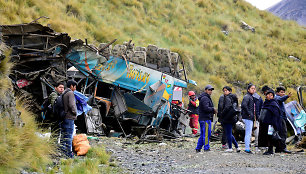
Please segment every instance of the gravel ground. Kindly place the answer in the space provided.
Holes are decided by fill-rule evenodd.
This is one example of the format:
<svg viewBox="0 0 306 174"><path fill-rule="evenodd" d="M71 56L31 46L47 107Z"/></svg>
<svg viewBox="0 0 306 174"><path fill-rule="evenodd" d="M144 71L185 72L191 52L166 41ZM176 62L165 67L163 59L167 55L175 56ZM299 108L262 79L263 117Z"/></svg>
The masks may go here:
<svg viewBox="0 0 306 174"><path fill-rule="evenodd" d="M211 142L211 151L196 153L194 149L198 138L183 138L172 140L166 140L161 143L153 143L135 144L136 140L130 140L119 138L112 138L102 137L98 143L104 145L108 151L112 152L112 159L127 173L258 173L264 174L265 173L306 173L306 157L305 152L295 152L291 154L278 153L273 155L266 156L262 155L263 151L252 154L243 153L243 144L239 144L242 150L239 154L235 152L229 153L221 149L221 144L216 142Z"/></svg>

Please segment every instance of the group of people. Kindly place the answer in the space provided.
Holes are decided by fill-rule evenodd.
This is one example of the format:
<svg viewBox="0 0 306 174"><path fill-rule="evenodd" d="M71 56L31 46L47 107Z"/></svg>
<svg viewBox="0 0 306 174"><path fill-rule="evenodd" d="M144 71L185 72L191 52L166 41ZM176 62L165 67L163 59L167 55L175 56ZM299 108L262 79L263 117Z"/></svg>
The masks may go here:
<svg viewBox="0 0 306 174"><path fill-rule="evenodd" d="M287 118L284 103L291 96L291 92L286 96L286 89L280 86L276 88L276 92L268 86L263 86L262 91L265 96L265 101L263 101L259 94L256 93L256 86L250 83L247 87L247 93L243 98L240 110L239 108L237 95L233 94L230 86L224 86L222 90L224 94L220 96L218 104L218 110L215 108L211 98L212 93L214 89L211 85L207 85L204 89L204 92L197 98L194 91L189 91L189 94L190 102L187 109L191 111L190 118L190 125L193 134L197 134L198 122L200 125L200 136L196 148L195 147L196 152L200 152L202 148L206 151L210 151L210 147L209 143L211 134L211 122L212 124L214 114L217 114L218 120L221 124L224 131L221 142L223 148L227 148L226 152L233 152L232 145L233 143L237 152L241 151L235 138L232 133L232 130L238 120L241 120L245 125L245 135L244 139L245 147L245 152L251 154L253 153L250 148L252 133L255 135L255 146L257 151L260 151L259 147L268 147L267 151L262 154L267 155L274 154L273 147L276 147L275 152L278 153L282 152L287 153L291 153L286 147L285 140L286 142L287 132L286 122Z"/></svg>
<svg viewBox="0 0 306 174"><path fill-rule="evenodd" d="M202 148L206 151L210 151L210 147L209 143L211 134L211 126L214 114L217 114L218 120L221 124L224 131L221 143L223 148L227 146L227 152L233 152L232 145L233 143L237 152L241 151L236 140L232 133L232 129L238 120L240 113L245 126L245 135L244 140L246 153L253 153L250 149L250 144L252 132L254 132L256 150L259 147L268 147L268 150L263 154L267 155L274 154L273 147L276 147L275 152L279 152L292 153L286 149L285 143L287 134L286 119L287 121L284 103L292 94L285 95L286 89L283 87L277 87L276 92L267 86L262 87L262 91L266 98L264 102L261 97L257 94L255 85L251 84L247 86L247 93L243 98L241 105L241 113L238 104L238 99L236 95L232 93L232 89L228 86L222 87L223 95L220 96L218 104L218 110L215 108L211 98L214 88L210 85L205 86L203 93L197 98L195 92L191 91L188 93L190 100L188 107L190 111L190 125L193 134L197 134L198 124L200 125L200 135L195 151L200 152ZM77 116L77 108L74 94L77 84L74 80L68 80L66 91L63 83L59 83L55 86L54 91L49 96L49 101L52 106L58 97L62 95L65 116L63 120L53 119L51 126L51 135L56 141L60 140L60 148L67 157L73 158L72 147L72 137L74 129L74 122ZM56 119L56 115L50 116Z"/></svg>
<svg viewBox="0 0 306 174"><path fill-rule="evenodd" d="M74 127L74 121L76 120L77 116L77 108L75 100L74 91L76 90L77 84L74 80L68 80L67 83L67 87L68 88L64 89L64 83L61 82L55 85L54 90L49 96L48 99L52 109L55 102L60 95L62 95L62 99L64 108L65 116L63 119L59 119L59 117L53 113L51 115L51 136L57 143L60 139L60 146L59 146L61 151L65 156L69 158L73 158L72 146L72 142Z"/></svg>

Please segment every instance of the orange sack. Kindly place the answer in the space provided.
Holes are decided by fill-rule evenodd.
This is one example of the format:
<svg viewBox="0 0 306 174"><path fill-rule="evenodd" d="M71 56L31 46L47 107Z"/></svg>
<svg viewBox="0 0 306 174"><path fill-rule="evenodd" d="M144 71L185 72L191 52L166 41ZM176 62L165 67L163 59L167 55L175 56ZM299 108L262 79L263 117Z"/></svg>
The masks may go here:
<svg viewBox="0 0 306 174"><path fill-rule="evenodd" d="M75 135L73 139L73 145L74 149L77 153L77 157L78 156L86 155L86 154L91 147L90 147L88 139L87 141L87 136L84 134L77 134L79 135Z"/></svg>
<svg viewBox="0 0 306 174"><path fill-rule="evenodd" d="M87 139L87 138L86 134L78 134L74 136L73 139L72 144L73 142L73 146L77 146L75 145L82 141L86 141Z"/></svg>

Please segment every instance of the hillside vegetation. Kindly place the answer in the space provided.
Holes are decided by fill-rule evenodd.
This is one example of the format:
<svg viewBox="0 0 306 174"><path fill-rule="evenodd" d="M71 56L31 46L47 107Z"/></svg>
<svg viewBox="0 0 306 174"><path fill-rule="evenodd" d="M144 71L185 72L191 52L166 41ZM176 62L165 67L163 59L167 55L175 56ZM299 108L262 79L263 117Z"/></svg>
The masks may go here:
<svg viewBox="0 0 306 174"><path fill-rule="evenodd" d="M117 37L117 44L132 39L136 46L145 46L152 44L179 52L187 65L190 78L198 82L198 87L194 90L198 91L211 82L220 94L222 86L229 84L238 88L245 88L247 83L252 82L260 87L266 84L275 87L281 84L287 87L293 88L300 85L305 84L306 70L306 30L292 21L284 21L265 11L261 11L242 0L154 0L105 0L101 1L93 0L47 0L43 1L37 0L18 0L14 1L0 0L1 9L0 14L1 24L8 24L27 23L41 16L46 16L51 19L40 19L39 22L45 25L49 24L58 32L66 32L74 39L86 39L97 45L101 42L108 42ZM242 20L256 28L255 33L241 29L240 24ZM287 58L290 54L302 60L298 62ZM222 28L227 28L229 35L222 34ZM219 97L215 94L214 101Z"/></svg>

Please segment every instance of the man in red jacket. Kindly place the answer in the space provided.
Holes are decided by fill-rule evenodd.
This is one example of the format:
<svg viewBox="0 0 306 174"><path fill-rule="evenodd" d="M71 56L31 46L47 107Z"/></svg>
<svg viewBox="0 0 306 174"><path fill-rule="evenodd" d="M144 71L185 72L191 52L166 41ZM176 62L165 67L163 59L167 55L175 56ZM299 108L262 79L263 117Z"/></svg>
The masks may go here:
<svg viewBox="0 0 306 174"><path fill-rule="evenodd" d="M189 91L188 93L190 100L189 99L188 110L192 111L191 112L189 115L190 117L190 122L189 124L192 129L192 134L195 135L197 134L198 124L198 120L199 116L198 115L198 111L199 101L195 95L195 92L193 91Z"/></svg>

